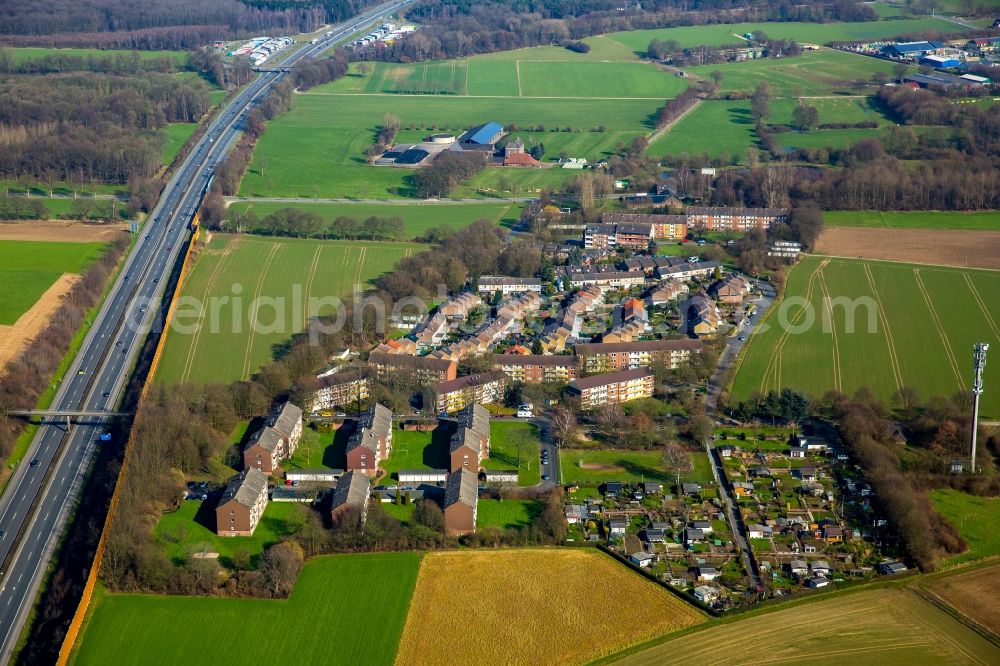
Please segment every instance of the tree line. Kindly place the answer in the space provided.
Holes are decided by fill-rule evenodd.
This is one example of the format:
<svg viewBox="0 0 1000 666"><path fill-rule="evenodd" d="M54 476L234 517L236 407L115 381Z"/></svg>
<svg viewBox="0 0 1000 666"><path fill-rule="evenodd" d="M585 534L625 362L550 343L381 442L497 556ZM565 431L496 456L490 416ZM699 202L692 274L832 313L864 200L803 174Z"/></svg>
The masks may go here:
<svg viewBox="0 0 1000 666"><path fill-rule="evenodd" d="M363 240L396 241L404 239L406 224L400 216L383 217L372 216L362 219L341 215L329 220L316 213L288 206L260 218L250 209L243 211L230 210L224 220L211 226L213 230L276 236L287 236L303 238L317 238L341 240Z"/></svg>
<svg viewBox="0 0 1000 666"><path fill-rule="evenodd" d="M0 32L10 44L61 47L88 47L151 50L156 49L182 50L196 48L213 41L250 37L261 33L278 34L313 32L325 24L343 20L376 3L372 0L308 0L304 2L281 0L178 0L169 3L131 2L124 0L94 0L84 4L55 0L40 0L36 2L12 4L0 17Z"/></svg>
<svg viewBox="0 0 1000 666"><path fill-rule="evenodd" d="M90 72L74 72L42 75L9 75L3 79L4 101L0 107L0 142L4 147L0 161L0 176L11 179L34 178L46 183L64 180L83 182L93 181L122 184L136 178L143 179L153 176L162 166L162 138L156 130L172 122L197 122L210 107L209 87L199 79L182 79L160 71L121 75Z"/></svg>

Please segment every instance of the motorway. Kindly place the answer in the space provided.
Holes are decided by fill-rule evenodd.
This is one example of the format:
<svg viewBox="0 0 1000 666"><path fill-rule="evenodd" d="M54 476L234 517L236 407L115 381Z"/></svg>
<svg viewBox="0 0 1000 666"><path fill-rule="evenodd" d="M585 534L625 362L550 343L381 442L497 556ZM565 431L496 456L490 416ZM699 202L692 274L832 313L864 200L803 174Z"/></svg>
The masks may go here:
<svg viewBox="0 0 1000 666"><path fill-rule="evenodd" d="M71 367L63 377L50 409L115 412L143 343L152 326L169 277L187 241L189 225L200 204L216 166L238 137L247 108L265 95L270 86L285 74L274 72L261 74L220 111L169 181L110 290ZM0 505L0 663L8 663L37 595L43 577L89 467L102 430L98 424L76 425L68 434L64 422L54 419L41 425L22 464L14 471ZM303 58L317 57L346 37L391 14L410 0L392 0L331 29L330 33L293 53L282 65L290 65Z"/></svg>

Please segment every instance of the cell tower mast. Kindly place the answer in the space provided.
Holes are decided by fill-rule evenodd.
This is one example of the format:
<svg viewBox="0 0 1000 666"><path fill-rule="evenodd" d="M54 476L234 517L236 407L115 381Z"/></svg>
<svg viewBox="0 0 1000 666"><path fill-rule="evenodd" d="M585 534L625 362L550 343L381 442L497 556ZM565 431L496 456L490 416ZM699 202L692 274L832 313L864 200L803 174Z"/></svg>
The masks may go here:
<svg viewBox="0 0 1000 666"><path fill-rule="evenodd" d="M971 439L971 464L970 468L973 474L976 470L976 453L980 397L983 391L983 372L985 368L986 358L986 353L989 347L988 343L978 343L974 344L973 366L974 377L972 386L973 402L973 417Z"/></svg>

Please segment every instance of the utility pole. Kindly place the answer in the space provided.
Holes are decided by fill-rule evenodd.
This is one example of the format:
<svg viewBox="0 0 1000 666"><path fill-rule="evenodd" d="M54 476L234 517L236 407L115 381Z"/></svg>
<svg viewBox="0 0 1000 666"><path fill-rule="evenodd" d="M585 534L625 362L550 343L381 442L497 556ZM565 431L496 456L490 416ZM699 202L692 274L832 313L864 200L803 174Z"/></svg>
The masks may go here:
<svg viewBox="0 0 1000 666"><path fill-rule="evenodd" d="M974 345L973 366L973 370L974 376L972 388L973 400L973 416L971 438L971 464L970 469L973 474L976 470L976 453L979 409L980 397L983 391L983 373L986 361L986 353L989 347L988 343L977 343Z"/></svg>

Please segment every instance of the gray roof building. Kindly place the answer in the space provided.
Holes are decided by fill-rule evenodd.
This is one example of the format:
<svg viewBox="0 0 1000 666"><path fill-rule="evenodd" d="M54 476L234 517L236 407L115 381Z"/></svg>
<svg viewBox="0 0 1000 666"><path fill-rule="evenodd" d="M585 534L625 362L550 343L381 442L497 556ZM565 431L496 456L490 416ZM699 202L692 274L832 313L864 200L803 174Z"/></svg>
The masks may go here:
<svg viewBox="0 0 1000 666"><path fill-rule="evenodd" d="M466 469L461 469L448 475L443 507L446 509L453 504L461 503L474 509L478 503L478 480L476 474Z"/></svg>
<svg viewBox="0 0 1000 666"><path fill-rule="evenodd" d="M220 500L219 506L233 500L246 507L253 507L262 494L266 493L268 476L256 468L250 468L241 474L234 477L230 480Z"/></svg>
<svg viewBox="0 0 1000 666"><path fill-rule="evenodd" d="M331 510L335 512L341 507L346 506L357 509L362 515L362 521L366 513L369 494L369 478L362 473L352 470L343 475L338 482L333 497Z"/></svg>

